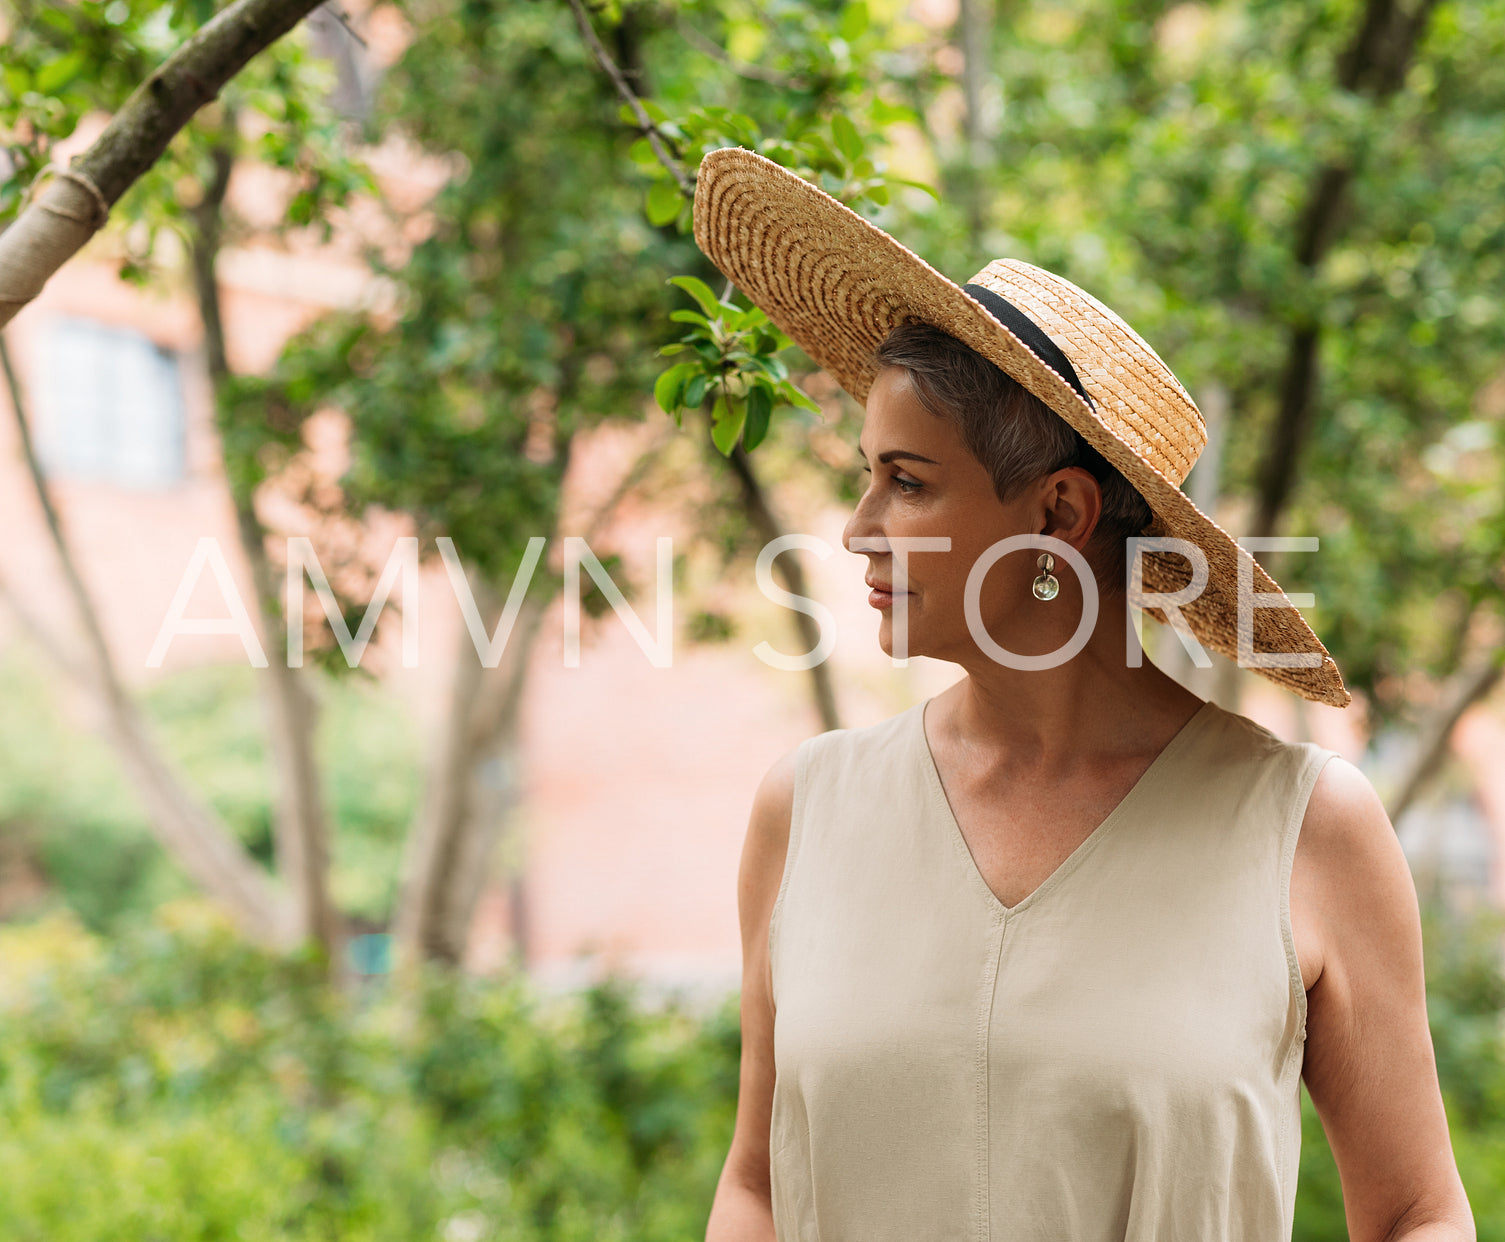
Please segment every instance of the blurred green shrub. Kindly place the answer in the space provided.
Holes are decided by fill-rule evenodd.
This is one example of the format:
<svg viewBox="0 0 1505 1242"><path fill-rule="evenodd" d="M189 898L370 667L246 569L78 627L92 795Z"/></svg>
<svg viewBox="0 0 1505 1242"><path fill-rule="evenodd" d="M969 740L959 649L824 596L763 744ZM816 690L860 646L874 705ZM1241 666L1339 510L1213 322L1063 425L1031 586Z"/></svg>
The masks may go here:
<svg viewBox="0 0 1505 1242"><path fill-rule="evenodd" d="M146 915L163 900L186 895L191 887L156 843L145 816L106 744L70 722L59 708L58 686L13 646L0 664L0 693L8 707L0 717L0 832L15 854L28 858L54 891L31 916L53 907L72 909L93 930L106 932ZM386 921L395 897L403 842L416 804L422 754L418 731L394 695L357 678L315 679L321 707L318 744L335 837L332 883L335 900L346 914L374 924ZM264 863L272 857L272 784L264 721L253 669L228 663L191 669L162 678L145 693L142 704L164 747L194 789L210 802Z"/></svg>
<svg viewBox="0 0 1505 1242"><path fill-rule="evenodd" d="M274 958L246 946L207 906L188 901L167 904L153 920L105 941L63 913L0 931L0 1237L23 1240L182 1239L613 1239L670 1242L699 1238L732 1130L737 1076L737 1016L730 1002L708 1018L676 1006L647 1007L629 984L614 979L575 997L538 998L517 979L485 981L435 975L421 981L407 1005L390 992L335 995L308 961Z"/></svg>
<svg viewBox="0 0 1505 1242"><path fill-rule="evenodd" d="M329 990L312 961L269 956L244 944L210 906L184 899L107 940L64 912L0 930L0 1238L41 1242L101 1242L105 1239L499 1239L508 1242L690 1242L700 1239L734 1121L739 1043L735 997L708 1014L646 1003L633 984L612 978L580 994L545 998L516 975L483 980L433 972L400 996L389 982L345 995ZM1433 1031L1458 1159L1483 1239L1505 1238L1505 1122L1498 917L1428 915L1427 936ZM1296 1242L1335 1242L1346 1237L1339 1180L1315 1113L1306 1101Z"/></svg>

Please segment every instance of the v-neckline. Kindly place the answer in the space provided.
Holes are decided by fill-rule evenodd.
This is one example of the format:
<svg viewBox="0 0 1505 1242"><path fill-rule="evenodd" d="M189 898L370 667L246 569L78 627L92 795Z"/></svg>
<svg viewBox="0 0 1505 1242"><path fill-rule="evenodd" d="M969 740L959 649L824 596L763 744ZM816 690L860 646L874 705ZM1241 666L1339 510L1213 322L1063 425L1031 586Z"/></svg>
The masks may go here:
<svg viewBox="0 0 1505 1242"><path fill-rule="evenodd" d="M1197 731L1197 727L1215 708L1211 700L1204 701L1160 751L1124 796L1078 846L1028 894L1013 905L1005 905L985 879L962 832L942 783L924 724L926 711L932 699L927 699L915 708L919 746L934 798L950 830L949 834L973 880L996 913L1003 918L1012 917L1026 909L1061 882L1102 840L1164 768L1169 760Z"/></svg>

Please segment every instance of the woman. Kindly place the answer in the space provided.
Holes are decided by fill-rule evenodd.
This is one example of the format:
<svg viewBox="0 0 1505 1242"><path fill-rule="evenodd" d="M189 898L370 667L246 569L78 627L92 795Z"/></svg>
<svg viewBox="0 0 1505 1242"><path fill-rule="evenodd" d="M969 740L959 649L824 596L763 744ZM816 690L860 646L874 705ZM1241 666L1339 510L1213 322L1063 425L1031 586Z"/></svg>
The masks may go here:
<svg viewBox="0 0 1505 1242"><path fill-rule="evenodd" d="M1304 1077L1337 1157L1352 1239L1472 1240L1473 1222L1451 1152L1427 1024L1417 903L1406 863L1374 790L1354 767L1319 746L1286 744L1246 718L1201 701L1136 655L1128 597L1210 645L1311 699L1347 704L1335 663L1271 580L1178 489L1206 437L1194 405L1158 357L1113 314L1061 278L1000 259L961 290L874 227L787 171L747 151L708 155L697 180L695 239L723 272L867 407L860 447L872 475L845 534L866 555L883 648L954 661L965 674L949 691L885 723L813 737L775 766L756 793L738 885L744 949L742 1074L735 1134L711 1212L707 1242L914 1242L919 1239L1270 1240L1290 1238L1300 1133L1299 1079ZM1126 563L1127 540L1154 538Z"/></svg>

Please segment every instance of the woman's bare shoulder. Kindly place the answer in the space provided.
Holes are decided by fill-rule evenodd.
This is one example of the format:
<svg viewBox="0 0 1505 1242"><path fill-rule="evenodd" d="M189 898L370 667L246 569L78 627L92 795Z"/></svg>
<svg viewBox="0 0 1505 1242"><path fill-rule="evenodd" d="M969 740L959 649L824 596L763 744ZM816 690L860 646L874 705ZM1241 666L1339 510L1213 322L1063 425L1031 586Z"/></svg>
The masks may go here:
<svg viewBox="0 0 1505 1242"><path fill-rule="evenodd" d="M742 856L739 884L741 903L744 911L766 914L783 873L792 817L799 746L789 750L772 765L762 779L754 795Z"/></svg>
<svg viewBox="0 0 1505 1242"><path fill-rule="evenodd" d="M1383 891L1393 891L1397 886L1414 895L1405 857L1382 801L1366 775L1350 761L1334 754L1322 767L1308 801L1299 839L1305 846L1310 859L1324 871L1337 870L1348 888L1360 877L1380 882Z"/></svg>
<svg viewBox="0 0 1505 1242"><path fill-rule="evenodd" d="M1319 976L1338 963L1338 954L1384 952L1410 948L1418 932L1417 899L1408 864L1380 797L1367 777L1352 763L1335 754L1324 764L1310 795L1297 842L1293 883L1299 885L1308 921L1315 934Z"/></svg>
<svg viewBox="0 0 1505 1242"><path fill-rule="evenodd" d="M758 786L753 798L753 818L774 821L782 820L785 833L792 811L796 776L800 747L796 746L784 753L767 771Z"/></svg>

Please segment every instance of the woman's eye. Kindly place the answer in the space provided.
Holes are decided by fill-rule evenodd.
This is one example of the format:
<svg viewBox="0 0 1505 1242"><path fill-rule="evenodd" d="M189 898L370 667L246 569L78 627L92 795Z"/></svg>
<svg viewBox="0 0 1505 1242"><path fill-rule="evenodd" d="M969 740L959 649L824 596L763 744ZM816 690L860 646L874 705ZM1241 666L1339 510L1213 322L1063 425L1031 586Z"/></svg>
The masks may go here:
<svg viewBox="0 0 1505 1242"><path fill-rule="evenodd" d="M918 481L899 474L890 475L892 481L902 492L909 493L920 489L923 485ZM873 471L870 465L864 464L861 468L863 473L871 475Z"/></svg>

